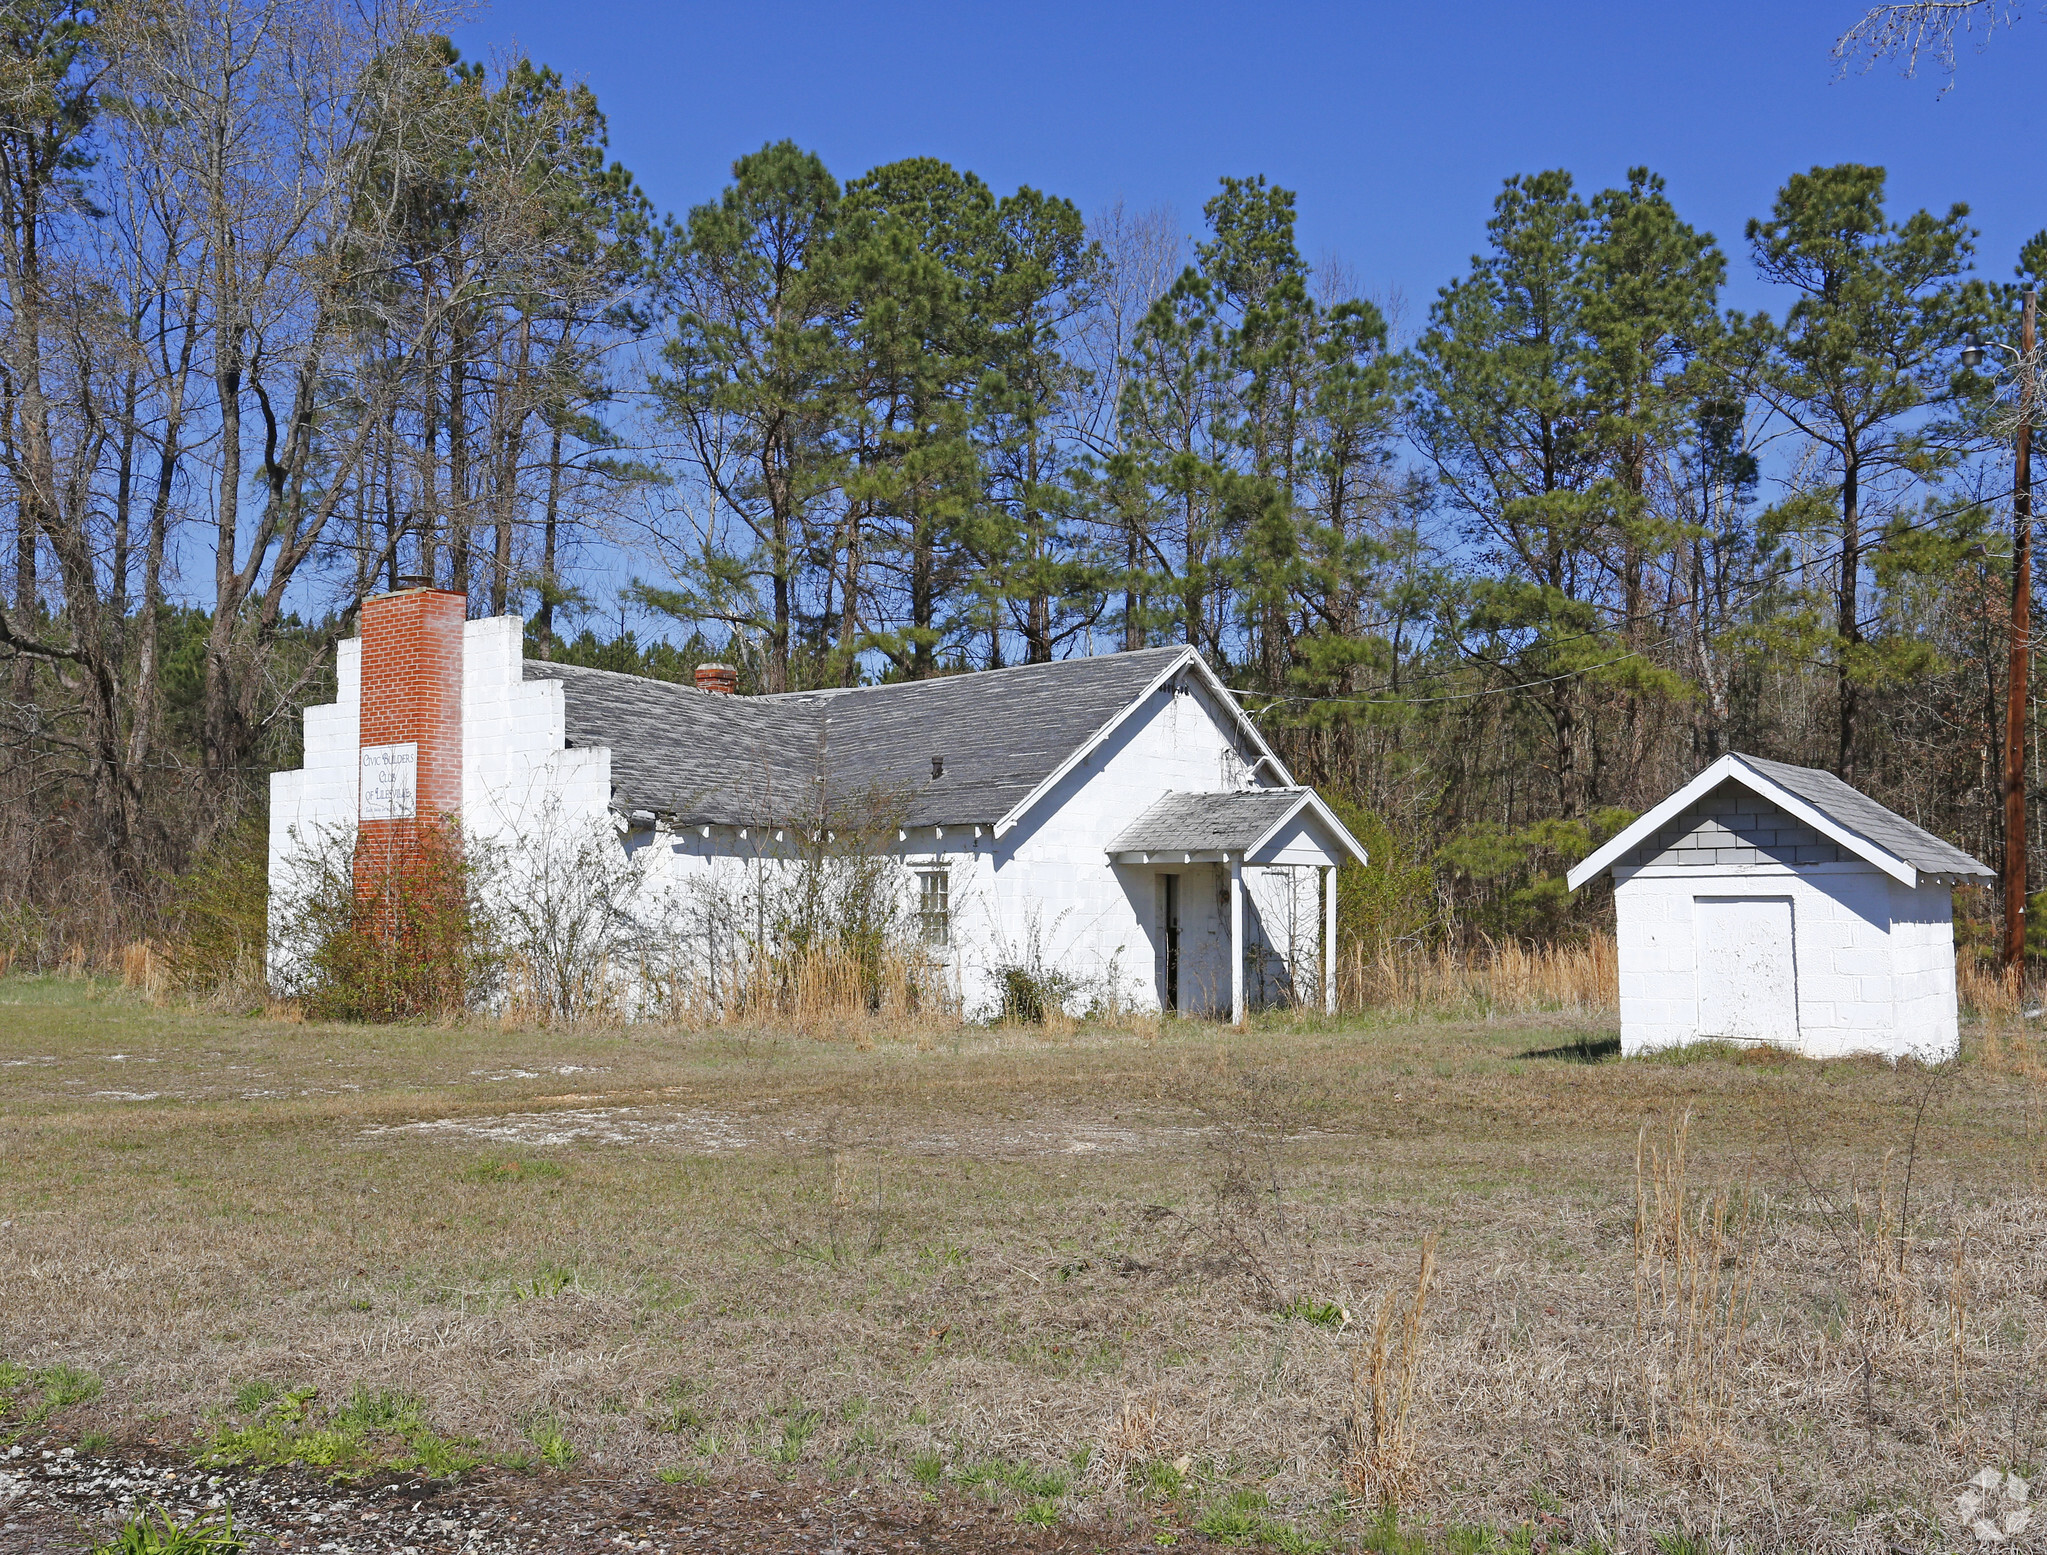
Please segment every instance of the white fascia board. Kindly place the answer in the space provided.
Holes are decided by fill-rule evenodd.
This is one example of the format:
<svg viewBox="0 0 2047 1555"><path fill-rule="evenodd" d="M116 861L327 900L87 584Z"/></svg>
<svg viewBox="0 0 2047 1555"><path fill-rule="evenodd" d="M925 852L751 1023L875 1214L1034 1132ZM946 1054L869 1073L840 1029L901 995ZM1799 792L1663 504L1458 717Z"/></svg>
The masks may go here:
<svg viewBox="0 0 2047 1555"><path fill-rule="evenodd" d="M1038 802L1100 746L1151 697L1192 666L1212 692L1213 698L1229 709L1237 727L1247 733L1257 748L1258 760L1251 765L1269 764L1281 777L1280 787L1294 787L1292 776L1199 653L1187 646L1137 695L996 822L993 829L998 839L1011 831Z"/></svg>
<svg viewBox="0 0 2047 1555"><path fill-rule="evenodd" d="M1568 888L1575 892L1720 784L1732 779L1910 888L1918 885L1918 871L1747 765L1736 753L1725 755L1612 838L1566 874Z"/></svg>
<svg viewBox="0 0 2047 1555"><path fill-rule="evenodd" d="M1247 859L1255 859L1282 829L1291 824L1303 809L1308 809L1317 821L1359 865L1366 865L1369 861L1366 851L1313 789L1304 787L1299 790L1300 797L1245 853Z"/></svg>
<svg viewBox="0 0 2047 1555"><path fill-rule="evenodd" d="M1141 706L1183 670L1189 657L1198 658L1193 649L1187 648L1170 660L1163 671L1113 717L1077 748L994 824L994 834L998 839L1013 829L1036 803L1077 767Z"/></svg>
<svg viewBox="0 0 2047 1555"><path fill-rule="evenodd" d="M1621 831L1566 873L1567 887L1574 892L1603 872L1633 847L1681 813L1696 800L1728 778L1734 770L1734 756L1720 758L1686 784Z"/></svg>

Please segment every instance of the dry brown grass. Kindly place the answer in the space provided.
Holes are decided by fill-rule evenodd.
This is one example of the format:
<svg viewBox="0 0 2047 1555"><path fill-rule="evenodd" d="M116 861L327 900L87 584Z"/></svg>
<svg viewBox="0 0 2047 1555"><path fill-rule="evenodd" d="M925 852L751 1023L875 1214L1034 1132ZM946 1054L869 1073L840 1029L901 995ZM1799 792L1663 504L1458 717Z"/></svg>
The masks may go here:
<svg viewBox="0 0 2047 1555"><path fill-rule="evenodd" d="M1432 1279L1439 1233L1432 1231L1424 1239L1412 1290L1403 1302L1399 1288L1389 1289L1381 1299L1369 1340L1360 1339L1352 1353L1350 1411L1345 1426L1345 1449L1340 1472L1345 1488L1369 1507L1397 1507L1414 1502L1428 1479L1414 1435L1412 1416L1423 1351L1428 1290Z"/></svg>
<svg viewBox="0 0 2047 1555"><path fill-rule="evenodd" d="M1634 1293L1640 1396L1638 1420L1641 1436L1662 1462L1703 1472L1737 1453L1733 1429L1760 1252L1767 1225L1767 1208L1746 1185L1694 1183L1687 1158L1692 1117L1688 1109L1663 1140L1652 1139L1646 1123L1638 1137L1635 1160Z"/></svg>
<svg viewBox="0 0 2047 1555"><path fill-rule="evenodd" d="M1979 1027L1979 1053L1985 1064L2035 1080L2047 1080L2047 1041L2038 1027L2047 1017L2038 1013L2047 1002L2047 988L2023 983L2017 968L1998 969L1973 956L1960 956L1957 965L1958 996L1964 1011L1973 1016ZM2029 1020L2026 1011L2036 1012Z"/></svg>
<svg viewBox="0 0 2047 1555"><path fill-rule="evenodd" d="M1969 1474L2040 1460L2047 1262L2037 1086L1983 1062L1980 1027L1952 1077L1770 1053L1583 1062L1610 1027L1580 1019L1266 1019L1239 1037L1194 1021L1134 1030L938 1027L861 1046L759 1026L521 1028L493 1020L370 1029L240 1018L142 1001L92 980L12 979L0 999L0 1362L83 1365L107 1378L106 1423L180 1441L211 1430L245 1381L418 1392L437 1428L510 1452L555 1429L603 1473L791 1471L917 1495L920 1462L961 1477L992 1461L1067 1474L1066 1509L1092 1513L1140 1495L1190 1521L1235 1490L1258 1490L1307 1535L1345 1537L1346 1419L1396 1425L1416 1484L1404 1510L1427 1523L1517 1526L1543 1508L1618 1550L1682 1529L1766 1549L1925 1548ZM1212 1225L1217 1202L1232 1204L1238 1245L1305 1302L1284 1318L1221 1235L1187 1245L1172 1216ZM1387 1312L1383 1292L1416 1290L1415 1248L1441 1227L1425 1307ZM1375 1323L1358 1373L1356 1335L1316 1316L1327 1305ZM1259 1169L1227 1138L1232 1109L1249 1132ZM788 1422L820 1417L792 1454Z"/></svg>
<svg viewBox="0 0 2047 1555"><path fill-rule="evenodd" d="M1618 1010L1618 965L1612 936L1596 932L1583 942L1531 947L1512 940L1466 947L1353 946L1338 984L1344 1009L1391 1009L1417 1012L1474 1009L1519 1014L1557 1011L1606 1016Z"/></svg>
<svg viewBox="0 0 2047 1555"><path fill-rule="evenodd" d="M870 1047L876 1037L956 1031L962 1025L958 1003L940 967L916 950L889 949L870 959L835 947L822 947L757 964L742 955L679 970L642 963L627 972L605 961L591 967L565 1002L585 1014L572 1024L611 1026L646 1023L668 1028L760 1030ZM507 957L501 1022L508 1030L546 1025L551 990L541 990L529 965L517 954ZM651 999L637 997L637 990L651 990Z"/></svg>

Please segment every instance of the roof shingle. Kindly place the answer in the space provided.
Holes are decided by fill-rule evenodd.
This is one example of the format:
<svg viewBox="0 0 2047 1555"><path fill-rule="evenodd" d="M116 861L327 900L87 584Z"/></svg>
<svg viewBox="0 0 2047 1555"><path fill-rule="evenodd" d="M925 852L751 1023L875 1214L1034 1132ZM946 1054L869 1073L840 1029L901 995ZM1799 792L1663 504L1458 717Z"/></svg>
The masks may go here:
<svg viewBox="0 0 2047 1555"><path fill-rule="evenodd" d="M1250 849L1300 803L1304 791L1297 787L1233 792L1167 793L1108 845L1111 853L1241 851Z"/></svg>
<svg viewBox="0 0 2047 1555"><path fill-rule="evenodd" d="M1989 877L1994 873L1967 853L1943 841L1824 770L1791 765L1739 753L1738 760L1827 815L1833 821L1923 873Z"/></svg>
<svg viewBox="0 0 2047 1555"><path fill-rule="evenodd" d="M1181 647L1151 649L914 682L754 697L705 692L687 685L527 659L524 678L562 682L571 744L610 747L616 805L651 811L684 824L758 824L888 806L901 825L988 824L998 820L1192 650ZM943 776L931 777L931 758L943 757Z"/></svg>

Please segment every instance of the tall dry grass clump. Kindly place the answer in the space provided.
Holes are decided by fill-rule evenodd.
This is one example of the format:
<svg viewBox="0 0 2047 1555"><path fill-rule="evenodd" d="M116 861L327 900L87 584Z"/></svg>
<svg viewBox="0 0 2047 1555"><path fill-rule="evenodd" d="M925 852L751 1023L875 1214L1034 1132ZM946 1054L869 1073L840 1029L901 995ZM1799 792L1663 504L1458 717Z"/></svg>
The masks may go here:
<svg viewBox="0 0 2047 1555"><path fill-rule="evenodd" d="M1412 947L1383 943L1372 949L1356 944L1341 971L1340 990L1346 1008L1387 1008L1417 1012L1479 1009L1509 1013L1565 1011L1610 1015L1618 1010L1618 959L1613 937L1596 933L1583 941L1532 947L1515 940L1496 942L1482 938L1475 946Z"/></svg>
<svg viewBox="0 0 2047 1555"><path fill-rule="evenodd" d="M1957 955L1957 993L1962 1012L1976 1023L1976 1056L1986 1067L2036 1080L2047 1079L2047 1039L2035 1031L2025 1012L2039 1008L2047 998L2047 990L2025 984L2018 967L1997 968L1971 954Z"/></svg>
<svg viewBox="0 0 2047 1555"><path fill-rule="evenodd" d="M1383 1296L1370 1336L1359 1340L1352 1353L1349 1414L1345 1425L1342 1479L1347 1492L1370 1506L1389 1509L1414 1500L1428 1478L1418 1450L1412 1416L1423 1349L1427 1297L1434 1270L1438 1233L1430 1232L1423 1243L1414 1286L1404 1299L1400 1290L1390 1290Z"/></svg>
<svg viewBox="0 0 2047 1555"><path fill-rule="evenodd" d="M1664 1142L1652 1140L1646 1123L1638 1134L1635 1175L1636 1203L1633 1235L1636 1351L1640 1368L1641 1429L1651 1450L1666 1463L1703 1467L1735 1455L1734 1418L1744 1343L1752 1312L1768 1206L1745 1185L1695 1185L1690 1179L1688 1155L1691 1114L1687 1109Z"/></svg>
<svg viewBox="0 0 2047 1555"><path fill-rule="evenodd" d="M658 990L664 1017L675 1025L696 1028L771 1025L815 1038L868 1042L878 1029L899 1034L958 1025L959 1002L941 963L914 942L900 941L880 947L815 944L799 949L769 947L764 953L733 935L729 952L714 962L703 960L646 968L647 983Z"/></svg>
<svg viewBox="0 0 2047 1555"><path fill-rule="evenodd" d="M1865 1300L1864 1327L1874 1334L1902 1337L1911 1334L1921 1292L1909 1268L1909 1161L1902 1186L1898 1179L1895 1148L1885 1151L1871 1194L1865 1196L1858 1185L1851 1199L1856 1263Z"/></svg>

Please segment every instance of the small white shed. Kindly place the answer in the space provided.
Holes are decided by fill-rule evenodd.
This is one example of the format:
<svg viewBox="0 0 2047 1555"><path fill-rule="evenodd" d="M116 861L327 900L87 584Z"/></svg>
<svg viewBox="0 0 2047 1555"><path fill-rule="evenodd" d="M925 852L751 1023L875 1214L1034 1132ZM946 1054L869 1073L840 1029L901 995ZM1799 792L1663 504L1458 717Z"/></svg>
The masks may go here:
<svg viewBox="0 0 2047 1555"><path fill-rule="evenodd" d="M1597 850L1567 875L1572 891L1609 869L1614 875L1623 1054L1630 1055L1704 1039L1782 1045L1813 1058L1864 1052L1939 1062L1957 1054L1958 1030L1951 888L1962 881L1995 878L1990 869L1824 771L1736 754L1723 757Z"/></svg>

